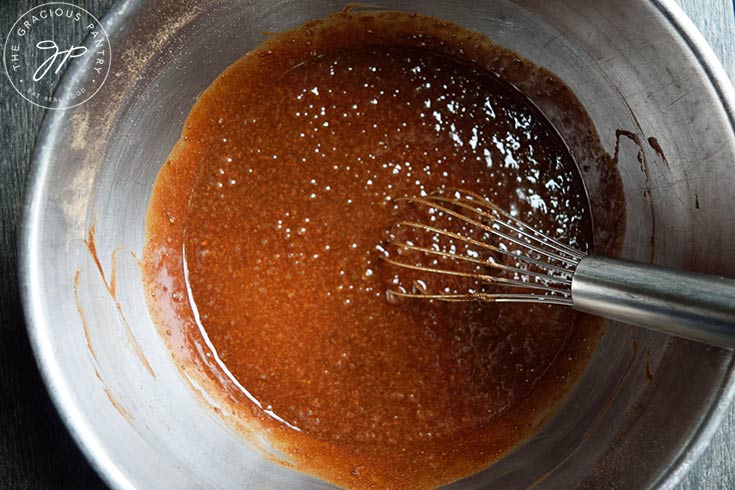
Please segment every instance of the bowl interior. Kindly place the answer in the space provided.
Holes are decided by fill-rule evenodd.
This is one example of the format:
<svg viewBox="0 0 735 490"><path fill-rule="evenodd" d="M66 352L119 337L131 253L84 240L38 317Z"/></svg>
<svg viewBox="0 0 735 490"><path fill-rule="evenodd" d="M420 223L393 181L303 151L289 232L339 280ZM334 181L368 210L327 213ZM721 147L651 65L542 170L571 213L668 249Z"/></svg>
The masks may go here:
<svg viewBox="0 0 735 490"><path fill-rule="evenodd" d="M279 31L340 10L343 4L328 0L307 2L222 0L190 8L175 2L122 2L104 20L113 48L111 75L102 90L85 105L49 117L40 140L24 238L24 285L34 347L52 392L74 434L107 480L116 487L177 488L327 488L331 486L268 461L212 409L218 401L176 368L148 315L138 262L144 243L144 219L153 180L176 140L196 98L222 70L263 40L262 31ZM507 0L471 2L400 0L390 7L434 15L479 31L562 77L585 105L608 152L619 150L618 164L624 185L627 213L624 257L706 272L735 275L731 239L735 177L735 139L729 117L710 75L670 19L670 11L654 2L628 0L615 2ZM611 323L585 375L555 415L535 435L489 469L454 484L450 488L568 488L614 481L619 488L644 488L664 482L701 431L729 384L733 353ZM84 76L84 67L75 65L67 77ZM114 295L109 286L113 271L117 280ZM622 129L636 137L619 136Z"/></svg>

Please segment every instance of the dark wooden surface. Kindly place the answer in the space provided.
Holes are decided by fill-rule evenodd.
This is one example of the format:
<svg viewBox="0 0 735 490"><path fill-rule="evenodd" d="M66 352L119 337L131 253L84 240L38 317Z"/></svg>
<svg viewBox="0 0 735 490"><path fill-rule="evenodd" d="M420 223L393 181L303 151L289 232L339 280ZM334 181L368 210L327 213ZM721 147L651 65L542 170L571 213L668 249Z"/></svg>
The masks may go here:
<svg viewBox="0 0 735 490"><path fill-rule="evenodd" d="M0 82L0 487L10 489L92 489L105 487L73 441L53 407L37 370L26 332L17 284L18 230L22 212L23 195L33 146L44 115L44 110L27 102L16 93L2 71ZM4 0L0 9L0 33L3 43L14 22L26 11L44 2L11 2ZM84 8L97 17L103 17L113 0L67 0Z"/></svg>
<svg viewBox="0 0 735 490"><path fill-rule="evenodd" d="M0 487L11 489L87 489L104 488L104 484L94 472L66 430L51 402L37 370L26 333L17 285L18 229L21 217L24 190L33 146L45 111L27 102L15 93L3 73L0 87ZM731 409L727 423L718 432L712 445L683 482L682 489L735 489L735 409ZM679 0L715 48L732 77L735 72L735 27L731 0ZM0 34L4 39L15 20L27 10L44 2L6 2L0 8ZM109 0L68 0L86 9L100 19L113 2Z"/></svg>

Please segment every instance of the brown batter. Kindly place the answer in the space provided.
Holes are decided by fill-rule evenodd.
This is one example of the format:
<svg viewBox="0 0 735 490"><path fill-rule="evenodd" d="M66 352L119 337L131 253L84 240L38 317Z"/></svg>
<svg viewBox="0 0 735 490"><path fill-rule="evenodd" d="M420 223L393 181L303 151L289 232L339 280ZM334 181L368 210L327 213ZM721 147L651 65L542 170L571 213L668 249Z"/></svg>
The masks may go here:
<svg viewBox="0 0 735 490"><path fill-rule="evenodd" d="M539 77L559 91L556 79L475 34L435 19L406 14L345 12L274 37L227 69L200 98L189 117L182 137L158 176L148 214L148 242L144 259L152 313L183 370L211 381L211 388L226 397L248 427L267 433L272 444L291 458L295 467L343 486L355 488L429 488L464 477L492 463L534 430L575 381L598 337L597 322L563 307L529 305L388 303L384 294L395 273L380 258L376 246L396 218L395 198L415 196L445 187L461 187L485 195L532 224L585 250L592 246L590 211L574 160L556 130L530 101L495 73L499 60ZM597 237L613 236L620 212L611 204L595 214Z"/></svg>

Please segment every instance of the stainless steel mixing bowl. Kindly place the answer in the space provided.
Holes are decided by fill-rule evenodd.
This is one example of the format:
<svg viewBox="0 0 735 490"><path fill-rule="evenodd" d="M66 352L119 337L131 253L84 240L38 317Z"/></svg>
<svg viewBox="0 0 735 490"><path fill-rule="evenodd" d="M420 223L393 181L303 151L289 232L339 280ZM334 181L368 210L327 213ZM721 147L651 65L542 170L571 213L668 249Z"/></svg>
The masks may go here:
<svg viewBox="0 0 735 490"><path fill-rule="evenodd" d="M91 101L71 110L50 112L38 141L22 240L22 284L33 346L51 394L72 433L103 477L114 488L329 488L327 484L267 461L215 413L177 370L149 318L136 260L127 251L140 255L144 242L144 217L154 177L167 156L197 95L226 67L264 39L260 32L281 30L341 9L344 3L331 0L230 0L184 3L173 0L162 2L121 1L103 20L111 41L113 63L107 83ZM504 0L389 1L389 7L435 15L479 31L561 76L586 106L606 148L613 152L618 128L639 135L645 166L637 161L638 146L626 137L620 141L620 163L628 213L624 257L647 260L653 244L655 263L735 276L735 198L735 148L733 91L710 49L672 1ZM488 469L449 488L575 488L671 488L703 449L733 395L733 353L613 323L594 356L587 372L555 416L533 437ZM118 290L112 299L84 241L93 224L100 263L108 279L115 264ZM89 66L74 65L59 90L68 90L72 78L90 76ZM667 159L663 159L646 141L655 136ZM113 265L111 256L118 246L125 247ZM155 376L148 372L139 355L147 359ZM117 302L132 332L127 333ZM143 351L136 354L134 337Z"/></svg>

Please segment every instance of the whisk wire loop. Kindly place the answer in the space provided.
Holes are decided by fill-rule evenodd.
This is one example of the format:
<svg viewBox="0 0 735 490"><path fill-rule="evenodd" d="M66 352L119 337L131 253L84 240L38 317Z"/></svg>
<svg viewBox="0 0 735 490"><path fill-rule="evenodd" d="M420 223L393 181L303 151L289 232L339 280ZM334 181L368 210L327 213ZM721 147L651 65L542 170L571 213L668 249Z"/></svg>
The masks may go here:
<svg viewBox="0 0 735 490"><path fill-rule="evenodd" d="M534 235L541 237L544 244L551 247L555 248L559 251L575 257L580 260L586 256L586 254L574 248L539 231L515 217L491 201L471 191L454 188L446 188L434 194L439 195L444 192L455 192L459 195L464 194L472 198L472 202L475 202L492 210L501 216L515 223L519 226L528 230Z"/></svg>
<svg viewBox="0 0 735 490"><path fill-rule="evenodd" d="M474 245L480 248L504 255L511 258L518 259L517 255L508 250L502 249L491 244L484 242L452 232L420 223L404 221L397 224L396 226L404 226L411 227L434 233L438 236L442 236L449 237L468 244ZM540 267L546 268L565 274L571 275L573 270L565 267L550 263L530 257L525 257L527 262ZM404 248L402 242L395 241L391 242L399 248ZM482 265L491 266L496 262L482 261ZM522 271L529 274L529 270L517 269L517 271ZM464 257L453 254L457 258ZM542 275L546 277L547 273Z"/></svg>
<svg viewBox="0 0 735 490"><path fill-rule="evenodd" d="M392 298L417 298L450 302L479 301L572 305L571 290L572 277L579 262L586 254L536 229L512 215L488 199L470 191L449 188L421 197L395 199L427 211L433 223L440 217L449 222L456 219L461 225L461 232L412 220L400 221L389 230L388 249L382 248L384 261L398 268L439 278L468 281L457 288L446 286L438 291L427 290L424 279L414 280L410 291L401 285L386 292ZM402 237L402 228L408 233L418 234L415 240ZM494 291L494 287L511 288L511 292ZM401 258L393 258L387 249L393 250ZM430 238L431 245L427 246L422 242ZM413 263L406 256L416 259Z"/></svg>

